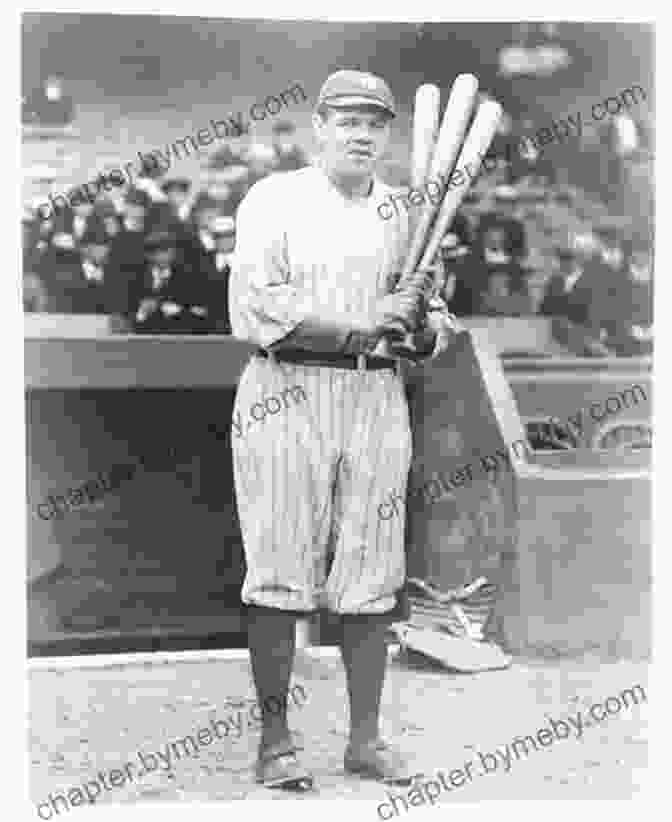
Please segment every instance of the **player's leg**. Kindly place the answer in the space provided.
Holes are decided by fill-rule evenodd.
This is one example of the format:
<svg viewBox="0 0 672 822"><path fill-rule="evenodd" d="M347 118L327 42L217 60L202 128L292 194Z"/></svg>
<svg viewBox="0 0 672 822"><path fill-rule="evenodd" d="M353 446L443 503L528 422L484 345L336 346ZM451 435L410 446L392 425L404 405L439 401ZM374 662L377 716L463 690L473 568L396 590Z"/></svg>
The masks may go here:
<svg viewBox="0 0 672 822"><path fill-rule="evenodd" d="M386 658L387 654L386 633L391 621L387 614L356 614L342 616L341 654L345 668L350 706L350 720L349 747L357 749L370 744L379 738L379 726L380 704L387 662Z"/></svg>
<svg viewBox="0 0 672 822"><path fill-rule="evenodd" d="M247 608L247 626L252 672L262 719L262 733L260 747L264 749L284 743L292 743L287 721L287 701L294 657L296 614L278 609L252 605Z"/></svg>
<svg viewBox="0 0 672 822"><path fill-rule="evenodd" d="M270 362L254 360L245 370L239 383L233 418L242 421L245 435L232 437L237 505L243 538L247 568L242 594L243 601L248 605L248 635L253 675L262 717L262 734L256 778L266 784L285 784L297 769L296 760L272 758L276 754L293 750L287 722L287 700L294 655L296 613L313 610L328 536L330 488L329 459L311 426L314 415L310 408L312 391L319 391L320 386L305 387L305 400L293 405L265 401L272 397L280 397L292 386L303 385L303 375L295 374L292 367L285 370Z"/></svg>
<svg viewBox="0 0 672 822"><path fill-rule="evenodd" d="M350 732L345 766L358 771L360 765L372 765L370 774L393 777L401 773L404 763L390 751L381 752L379 724L381 698L387 660L386 631L394 616L395 594L402 587L405 572L403 507L399 507L399 516L381 519L379 507L393 492L404 499L411 454L411 440L407 406L401 382L391 374L377 372L355 373L348 397L354 411L339 475L338 492L335 503L341 522L334 560L327 585L331 600L343 615L341 651L346 672L350 705Z"/></svg>

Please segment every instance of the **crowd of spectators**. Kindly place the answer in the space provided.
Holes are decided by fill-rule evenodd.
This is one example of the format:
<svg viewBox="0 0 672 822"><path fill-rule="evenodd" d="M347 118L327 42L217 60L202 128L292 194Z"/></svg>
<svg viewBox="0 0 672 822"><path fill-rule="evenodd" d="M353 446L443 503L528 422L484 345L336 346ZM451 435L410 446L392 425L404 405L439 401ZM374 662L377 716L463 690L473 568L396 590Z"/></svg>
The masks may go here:
<svg viewBox="0 0 672 822"><path fill-rule="evenodd" d="M139 333L231 333L228 311L228 284L231 256L235 243L235 214L238 205L253 183L267 174L296 169L307 164L307 158L296 143L293 124L282 120L274 125L272 147L253 143L235 150L227 145L213 156L209 166L207 187L195 193L188 178L168 177L148 163L132 186L126 188L121 199L113 200L102 190L91 203L81 199L45 220L35 209L27 208L23 220L23 268L24 306L26 311L71 314L115 314L124 317L129 330Z"/></svg>
<svg viewBox="0 0 672 822"><path fill-rule="evenodd" d="M504 187L505 206L485 211L475 223L459 214L442 244L444 279L442 292L450 308L458 316L529 316L535 314L563 318L582 332L587 354L632 356L651 354L653 342L653 296L652 291L653 247L648 231L626 231L622 220L607 216L595 222L589 231L568 234L564 242L557 243L543 260L542 279L529 247L525 221L515 216L511 188Z"/></svg>
<svg viewBox="0 0 672 822"><path fill-rule="evenodd" d="M495 138L489 154L496 163L495 172L484 175L472 188L442 245L444 269L443 293L455 315L528 316L535 314L561 318L580 332L584 354L633 356L651 354L653 343L653 238L651 214L642 212L640 199L630 209L623 207L630 194L631 169L649 149L633 135L627 147L616 141L603 147L602 168L609 166L613 174L599 178L603 185L580 187L570 184L565 170L548 154L521 156L507 148L507 139L517 139L520 128L505 120L502 133Z"/></svg>
<svg viewBox="0 0 672 822"><path fill-rule="evenodd" d="M28 209L23 222L24 308L31 312L120 314L133 332L230 333L227 286L235 237L235 211L252 184L265 175L300 168L309 162L289 121L275 123L272 146L251 142L238 150L226 145L210 159L207 187L195 193L188 178L167 177L155 168L146 168L120 200L112 201L102 191L93 203L82 202L46 220ZM507 122L489 151L498 160L496 170L483 175L472 188L442 245L443 277L439 287L455 315L526 316L537 314L566 318L594 341L591 353L646 354L652 350L652 243L649 228L632 230L632 220L614 217L603 196L569 185L547 156L518 156L506 151L506 141L518 132ZM614 167L618 161L611 154L607 161Z"/></svg>

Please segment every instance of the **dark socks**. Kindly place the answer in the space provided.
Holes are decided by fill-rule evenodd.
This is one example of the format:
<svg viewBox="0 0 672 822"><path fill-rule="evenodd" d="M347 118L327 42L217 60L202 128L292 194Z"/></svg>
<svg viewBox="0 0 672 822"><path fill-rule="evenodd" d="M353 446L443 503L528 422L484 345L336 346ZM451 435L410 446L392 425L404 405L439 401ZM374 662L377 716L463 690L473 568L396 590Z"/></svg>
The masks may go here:
<svg viewBox="0 0 672 822"><path fill-rule="evenodd" d="M264 748L291 740L287 722L287 699L294 658L296 614L275 609L258 606L249 606L247 610L248 635L252 672L262 717L262 730L261 747Z"/></svg>
<svg viewBox="0 0 672 822"><path fill-rule="evenodd" d="M387 660L386 633L392 618L387 614L343 615L342 620L342 631L341 652L346 673L350 707L350 731L349 742L352 747L362 746L378 738L380 705Z"/></svg>

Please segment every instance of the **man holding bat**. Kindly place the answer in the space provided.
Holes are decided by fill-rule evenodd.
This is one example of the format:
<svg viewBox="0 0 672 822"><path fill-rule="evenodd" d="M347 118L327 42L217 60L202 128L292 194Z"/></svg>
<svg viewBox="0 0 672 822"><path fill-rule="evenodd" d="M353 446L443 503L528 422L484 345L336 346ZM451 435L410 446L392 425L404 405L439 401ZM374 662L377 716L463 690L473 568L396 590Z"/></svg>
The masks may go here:
<svg viewBox="0 0 672 822"><path fill-rule="evenodd" d="M248 605L248 632L252 670L260 706L279 699L284 710L262 713L263 727L256 769L256 780L268 786L312 787L312 774L301 764L287 722L286 705L294 654L296 617L324 606L342 616L342 652L350 704L350 734L345 756L346 771L391 782L408 781L413 775L399 754L379 737L379 712L386 662L385 637L405 575L403 516L382 521L377 509L394 487L404 494L411 460L411 432L399 360L434 357L447 347L455 331L445 305L427 300L432 274L413 268L397 291L390 293L402 270L410 239L408 214L381 221L377 209L392 190L377 178L373 169L387 147L396 104L385 80L361 71L338 71L325 81L312 119L321 154L317 165L263 179L252 188L237 211L237 245L230 287L230 313L234 335L260 346L241 374L233 414L245 418L255 403L300 384L308 399L284 414L267 414L247 437L232 437L237 502L248 567L241 596Z"/></svg>

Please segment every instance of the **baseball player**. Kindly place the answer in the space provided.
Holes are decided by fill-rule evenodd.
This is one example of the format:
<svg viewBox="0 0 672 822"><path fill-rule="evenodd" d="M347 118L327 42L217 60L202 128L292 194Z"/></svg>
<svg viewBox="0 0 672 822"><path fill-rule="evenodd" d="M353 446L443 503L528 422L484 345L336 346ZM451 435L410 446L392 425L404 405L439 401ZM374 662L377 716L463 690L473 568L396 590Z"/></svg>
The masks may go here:
<svg viewBox="0 0 672 822"><path fill-rule="evenodd" d="M454 330L444 305L427 304L418 274L406 289L392 293L409 243L407 214L382 221L377 209L391 191L372 171L387 145L396 104L385 81L368 73L347 70L331 74L320 91L312 122L321 154L315 165L256 182L238 209L237 241L230 287L230 313L234 336L260 346L241 374L233 412L243 436L232 436L236 493L247 564L241 599L248 605L248 632L252 670L263 722L255 779L264 785L303 789L313 785L312 773L300 762L287 722L286 710L297 616L324 607L342 616L342 653L350 702L350 734L345 756L346 771L395 783L410 780L413 774L398 752L379 737L379 710L386 663L385 635L405 576L404 517L380 518L379 507L395 488L404 496L411 457L411 432L399 360L435 356L447 346ZM279 398L301 385L306 398L302 403L280 403ZM403 331L418 326L410 344Z"/></svg>

